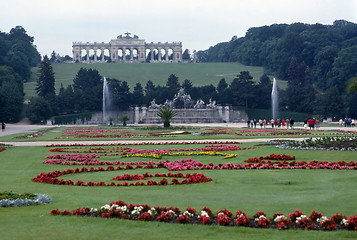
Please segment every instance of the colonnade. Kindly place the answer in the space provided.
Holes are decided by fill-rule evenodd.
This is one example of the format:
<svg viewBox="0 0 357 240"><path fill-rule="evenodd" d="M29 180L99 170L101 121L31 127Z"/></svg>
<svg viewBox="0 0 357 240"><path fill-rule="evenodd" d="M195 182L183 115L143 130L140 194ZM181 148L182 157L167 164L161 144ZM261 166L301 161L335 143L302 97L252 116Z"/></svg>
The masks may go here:
<svg viewBox="0 0 357 240"><path fill-rule="evenodd" d="M182 42L162 43L161 42L155 43L144 43L146 42L135 35L134 37L130 37L130 33L126 33L125 38L121 35L107 43L96 43L98 42L91 43L73 42L72 48L73 58L74 62L106 62L109 56L112 62L145 62L148 54L152 55L149 60L151 62L157 61L162 62L162 61L169 62L169 61L178 62L182 61ZM93 54L89 54L92 50ZM155 59L155 54L158 57ZM84 55L86 59L83 59ZM100 54L98 54L100 50ZM170 57L172 53L172 57Z"/></svg>

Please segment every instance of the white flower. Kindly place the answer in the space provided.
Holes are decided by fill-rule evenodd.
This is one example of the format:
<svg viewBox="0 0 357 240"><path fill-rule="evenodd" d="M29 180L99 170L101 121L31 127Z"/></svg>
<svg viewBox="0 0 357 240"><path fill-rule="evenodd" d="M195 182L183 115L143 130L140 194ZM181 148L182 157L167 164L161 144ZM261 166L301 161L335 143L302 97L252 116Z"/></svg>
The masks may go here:
<svg viewBox="0 0 357 240"><path fill-rule="evenodd" d="M286 219L285 215L281 215L277 216L274 220L274 222L278 222L282 219Z"/></svg>
<svg viewBox="0 0 357 240"><path fill-rule="evenodd" d="M193 214L187 211L186 211L182 214L184 215L188 215L186 216L192 217L193 215Z"/></svg>
<svg viewBox="0 0 357 240"><path fill-rule="evenodd" d="M117 208L120 212L124 213L128 211L127 208L127 206L122 206Z"/></svg>
<svg viewBox="0 0 357 240"><path fill-rule="evenodd" d="M96 213L98 210L95 208L91 208L90 211L90 213Z"/></svg>
<svg viewBox="0 0 357 240"><path fill-rule="evenodd" d="M115 204L111 205L111 206L110 210L115 211L119 206Z"/></svg>
<svg viewBox="0 0 357 240"><path fill-rule="evenodd" d="M172 210L171 209L167 212L173 215L174 216L176 216L176 213Z"/></svg>
<svg viewBox="0 0 357 240"><path fill-rule="evenodd" d="M255 218L255 221L258 222L262 219L266 219L267 218L263 215L260 215L259 218Z"/></svg>
<svg viewBox="0 0 357 240"><path fill-rule="evenodd" d="M155 208L150 208L152 209L148 210L148 213L152 216L157 214L157 212Z"/></svg>
<svg viewBox="0 0 357 240"><path fill-rule="evenodd" d="M347 228L348 224L348 220L345 218L343 218L341 222L341 224L345 225Z"/></svg>
<svg viewBox="0 0 357 240"><path fill-rule="evenodd" d="M225 214L223 212L219 212L218 215L219 216L221 216Z"/></svg>
<svg viewBox="0 0 357 240"><path fill-rule="evenodd" d="M136 207L138 206L135 206L133 211L130 213L133 215L140 215L142 210L143 210L143 207L142 206Z"/></svg>
<svg viewBox="0 0 357 240"><path fill-rule="evenodd" d="M110 209L110 205L107 204L101 207L102 212L104 209L104 211L108 211Z"/></svg>
<svg viewBox="0 0 357 240"><path fill-rule="evenodd" d="M317 222L321 224L322 223L326 220L327 220L329 219L325 216L321 216L323 217L317 219Z"/></svg>
<svg viewBox="0 0 357 240"><path fill-rule="evenodd" d="M300 215L300 216L296 218L296 223L298 223L298 221L303 219L308 217L305 215Z"/></svg>
<svg viewBox="0 0 357 240"><path fill-rule="evenodd" d="M200 216L204 216L209 217L208 213L207 212L202 210L200 213Z"/></svg>

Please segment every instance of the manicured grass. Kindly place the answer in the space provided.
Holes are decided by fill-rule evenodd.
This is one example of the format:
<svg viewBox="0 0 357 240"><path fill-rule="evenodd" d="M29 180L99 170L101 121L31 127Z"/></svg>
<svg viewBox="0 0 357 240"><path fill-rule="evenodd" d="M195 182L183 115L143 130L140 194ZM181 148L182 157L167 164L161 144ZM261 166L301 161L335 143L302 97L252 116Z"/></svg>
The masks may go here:
<svg viewBox="0 0 357 240"><path fill-rule="evenodd" d="M170 63L140 64L116 64L118 63L107 64L97 63L93 64L78 63L74 64L52 64L56 80L55 87L58 93L61 83L65 87L68 85L73 83L73 80L80 68L88 68L97 69L99 73L104 77L111 78L115 78L122 81L124 80L128 82L128 84L132 91L136 83L141 83L144 88L148 80L152 80L155 85L165 85L170 74L174 74L179 78L180 84L186 79L191 80L194 86L199 86L212 84L216 87L221 78L225 78L227 83L229 83L242 71L249 71L254 78L254 81L259 81L259 79L263 74L263 68L242 65L238 63L200 63L194 64L190 63L168 64ZM27 83L24 84L25 94L25 98L35 96L35 92L36 82L38 78L38 68L33 68L31 80ZM284 86L284 81L280 83Z"/></svg>
<svg viewBox="0 0 357 240"><path fill-rule="evenodd" d="M320 212L329 217L333 214L340 213L348 215L356 215L357 191L355 187L357 172L352 170L208 170L196 171L212 178L213 182L190 185L132 187L85 187L52 185L32 182L31 179L40 173L77 167L41 164L46 156L52 154L47 147L14 147L0 153L0 191L11 190L19 192L45 193L53 197L53 203L46 205L0 209L0 228L3 239L121 239L218 239L340 239L357 238L357 233L344 231L332 232L323 232L296 230L281 231L269 229L253 229L247 228L172 224L111 219L59 216L49 216L50 209L70 210L80 207L92 207L99 208L110 201L123 200L127 203L140 204L148 204L152 206L175 206L182 210L189 206L199 210L205 206L209 207L215 212L223 208L233 211L242 210L250 217L260 210L266 212L269 218L276 212L291 213L298 209L308 215L314 210ZM295 155L298 161L305 160L349 161L355 159L355 152L286 150L268 146L262 146L255 149L237 151L238 158L224 159L220 157L201 157L193 158L204 163L213 162L214 164L227 162L238 163L248 158L269 155L273 153ZM116 175L150 172L167 173L166 169L140 169L123 171L78 174L79 179L108 181ZM139 149L200 147L204 145L132 146ZM147 161L151 159L129 158L121 158L117 160L135 161L142 160ZM243 143L240 147L251 147L257 143ZM75 179L76 175L66 175L65 178ZM166 158L172 160L181 159L184 157ZM105 157L115 159L119 157Z"/></svg>

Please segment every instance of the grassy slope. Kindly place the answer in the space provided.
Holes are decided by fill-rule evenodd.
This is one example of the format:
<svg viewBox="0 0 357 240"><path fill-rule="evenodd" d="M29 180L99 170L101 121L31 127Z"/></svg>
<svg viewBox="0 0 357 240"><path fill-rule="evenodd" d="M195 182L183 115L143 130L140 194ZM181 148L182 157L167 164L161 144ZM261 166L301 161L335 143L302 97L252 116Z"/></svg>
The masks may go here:
<svg viewBox="0 0 357 240"><path fill-rule="evenodd" d="M192 80L194 86L199 86L212 84L216 86L221 78L225 78L228 84L240 71L249 71L254 78L255 82L259 80L263 73L263 68L259 67L245 66L238 63L200 63L196 64L186 63L181 63L177 64L173 63L131 64L119 64L115 63L109 64L104 64L100 63L94 64L76 63L78 64L52 64L55 75L57 92L59 89L62 82L64 86L72 84L73 79L80 68L88 68L97 69L103 77L114 78L127 81L131 89L139 82L145 87L146 82L149 80L153 81L155 85L165 85L170 74L174 74L179 77L180 84L186 79ZM39 68L32 68L33 73L30 82L25 83L25 98L36 95L34 91L38 77L37 72Z"/></svg>
<svg viewBox="0 0 357 240"><path fill-rule="evenodd" d="M202 184L178 186L131 187L124 188L106 187L92 187L58 186L47 184L35 183L30 180L39 173L70 168L65 166L46 165L42 164L45 156L50 154L49 148L39 147L17 147L1 152L0 169L0 191L9 190L20 192L46 193L53 197L53 202L48 205L0 209L0 230L4 239L122 239L197 239L201 238L210 239L222 238L233 239L330 239L357 238L357 233L344 231L334 232L287 231L209 226L153 223L112 219L99 219L76 217L49 216L49 211L54 208L65 209L73 209L79 207L99 207L113 200L123 200L128 203L146 203L152 206L176 206L182 210L189 206L199 210L204 206L210 207L215 212L223 208L233 211L242 210L251 216L259 210L266 212L269 217L279 211L287 214L298 208L308 215L314 210L324 213L328 217L335 213L343 213L347 215L356 215L356 200L357 190L355 186L357 175L356 171L320 170L297 170L293 171L285 170L216 170L196 171L213 178L214 182ZM298 160L323 160L334 161L343 160L347 161L355 159L352 152L343 152L305 151L277 149L270 146L265 146L255 150L238 151L238 159L224 160L218 157L202 157L196 159L205 163L211 162L216 163L228 161L234 163L240 162L250 157L275 153L295 155ZM125 172L115 172L78 175L78 179L110 181L111 177ZM124 171L129 174L146 172L145 169L138 170ZM151 173L168 171L163 169L151 169ZM254 144L240 144L243 148ZM72 179L76 179L76 175L67 176Z"/></svg>

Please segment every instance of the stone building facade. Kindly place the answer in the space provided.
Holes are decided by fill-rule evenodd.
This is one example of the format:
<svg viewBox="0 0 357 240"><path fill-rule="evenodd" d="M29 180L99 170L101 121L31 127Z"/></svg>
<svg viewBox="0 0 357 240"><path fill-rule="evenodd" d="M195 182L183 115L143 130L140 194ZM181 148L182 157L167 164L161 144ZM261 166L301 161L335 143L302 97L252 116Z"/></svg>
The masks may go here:
<svg viewBox="0 0 357 240"><path fill-rule="evenodd" d="M109 56L112 62L145 62L147 59L151 62L182 62L182 42L176 42L168 43L170 42L160 43L162 42L154 43L155 42L146 43L144 39L140 39L137 35L132 36L128 32L123 35L119 35L116 39L112 39L109 43L101 42L102 43L95 42L91 43L73 42L72 49L73 57L73 61L78 62L106 62Z"/></svg>

